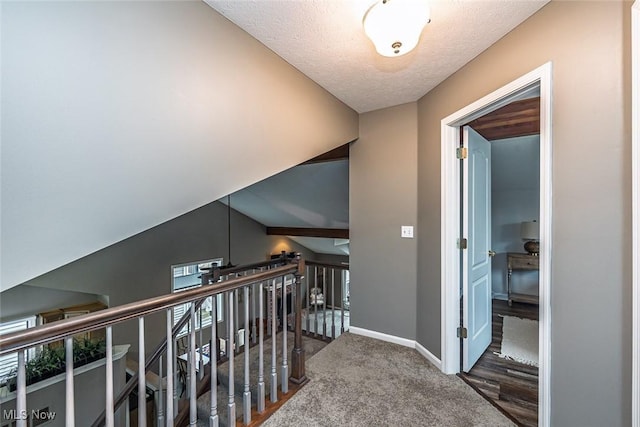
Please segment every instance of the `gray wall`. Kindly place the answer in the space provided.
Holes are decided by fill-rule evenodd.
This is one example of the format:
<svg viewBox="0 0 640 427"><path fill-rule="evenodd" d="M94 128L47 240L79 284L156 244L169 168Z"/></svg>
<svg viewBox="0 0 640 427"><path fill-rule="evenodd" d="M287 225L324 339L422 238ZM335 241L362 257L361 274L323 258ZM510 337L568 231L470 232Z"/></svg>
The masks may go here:
<svg viewBox="0 0 640 427"><path fill-rule="evenodd" d="M552 146L553 166L553 212L551 291L551 403L552 426L627 426L631 424L631 288L630 237L631 223L630 188L630 2L559 2L552 2L449 78L419 101L419 219L418 310L417 340L431 352L440 357L440 209L440 120L548 61L553 61Z"/></svg>
<svg viewBox="0 0 640 427"><path fill-rule="evenodd" d="M350 221L351 325L404 338L415 339L416 327L416 239L405 239L400 237L401 225L417 226L417 103L410 103L360 115L360 138L350 147Z"/></svg>
<svg viewBox="0 0 640 427"><path fill-rule="evenodd" d="M539 221L539 135L528 136L491 141L491 160L492 174L491 179L492 201L492 248L497 254L492 259L492 292L500 298L506 298L507 288L506 280L507 252L525 252L520 235L520 226L522 221ZM512 285L514 290L521 293L538 294L538 271L520 271L512 275Z"/></svg>
<svg viewBox="0 0 640 427"><path fill-rule="evenodd" d="M171 292L172 265L220 257L224 258L224 263L228 263L227 208L222 203L214 202L48 273L6 292L18 293L20 289L30 290L32 286L73 291L80 291L108 295L112 307ZM283 250L300 252L306 257L313 259L316 255L283 236L267 236L264 226L237 212L232 210L231 232L232 238L231 252L233 264L246 264L269 259L269 255ZM165 334L164 316L152 315L145 320L146 330L146 353L151 352ZM130 354L134 357L137 353L137 321L129 321L114 329L114 344L131 344ZM27 314L34 312L29 299L24 298L20 308Z"/></svg>
<svg viewBox="0 0 640 427"><path fill-rule="evenodd" d="M4 322L47 311L62 308L99 301L108 305L108 299L106 296L74 291L68 291L24 285L0 293L0 321Z"/></svg>
<svg viewBox="0 0 640 427"><path fill-rule="evenodd" d="M0 290L6 289L204 205L357 138L359 118L355 112L202 1L172 1L112 2L108 1L0 2L2 72L1 145L1 253Z"/></svg>

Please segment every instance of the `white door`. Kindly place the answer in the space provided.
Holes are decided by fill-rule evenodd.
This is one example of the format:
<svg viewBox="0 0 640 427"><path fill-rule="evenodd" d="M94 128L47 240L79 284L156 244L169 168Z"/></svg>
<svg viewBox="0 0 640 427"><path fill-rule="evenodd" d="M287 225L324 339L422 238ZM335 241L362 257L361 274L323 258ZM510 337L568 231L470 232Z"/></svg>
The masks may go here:
<svg viewBox="0 0 640 427"><path fill-rule="evenodd" d="M467 331L467 338L463 340L463 371L468 372L491 343L492 335L491 284L491 258L489 254L491 246L491 154L489 142L467 125L463 129L463 144L468 150L468 158L463 163L463 235L468 241L467 250L463 250L463 285L463 326Z"/></svg>

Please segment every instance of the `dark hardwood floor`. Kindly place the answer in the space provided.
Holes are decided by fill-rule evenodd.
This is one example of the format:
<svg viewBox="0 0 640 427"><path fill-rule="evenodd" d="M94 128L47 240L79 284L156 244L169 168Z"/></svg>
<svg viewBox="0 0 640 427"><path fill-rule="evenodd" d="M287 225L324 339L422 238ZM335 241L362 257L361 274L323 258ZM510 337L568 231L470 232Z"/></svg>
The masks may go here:
<svg viewBox="0 0 640 427"><path fill-rule="evenodd" d="M502 316L507 315L538 320L538 305L513 302L512 308L503 300L493 300L492 342L469 373L461 373L460 376L477 391L518 424L524 426L537 426L538 398L538 368L513 361L502 359L493 353L500 353L502 334Z"/></svg>

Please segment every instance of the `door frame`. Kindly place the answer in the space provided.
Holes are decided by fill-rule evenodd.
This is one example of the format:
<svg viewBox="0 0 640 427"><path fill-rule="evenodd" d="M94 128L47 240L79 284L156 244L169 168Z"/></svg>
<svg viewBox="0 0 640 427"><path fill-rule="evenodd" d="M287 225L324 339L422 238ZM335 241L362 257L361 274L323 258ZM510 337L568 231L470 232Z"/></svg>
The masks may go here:
<svg viewBox="0 0 640 427"><path fill-rule="evenodd" d="M632 343L632 426L640 427L640 267L638 259L640 255L640 129L640 41L640 1L636 0L631 7L631 69L632 81L631 117L632 170L632 281L633 303L632 313L633 318L632 325L633 330Z"/></svg>
<svg viewBox="0 0 640 427"><path fill-rule="evenodd" d="M552 135L551 131L552 63L548 62L441 120L441 324L441 349L442 371L448 375L460 372L460 344L456 329L460 324L460 309L461 257L457 246L460 232L460 220L462 213L460 206L460 162L456 157L460 126L511 102L526 91L539 87L540 93L540 210L539 329L539 394L538 415L539 425L545 427L550 425L550 397L551 319L550 294L552 249L551 245L552 205Z"/></svg>

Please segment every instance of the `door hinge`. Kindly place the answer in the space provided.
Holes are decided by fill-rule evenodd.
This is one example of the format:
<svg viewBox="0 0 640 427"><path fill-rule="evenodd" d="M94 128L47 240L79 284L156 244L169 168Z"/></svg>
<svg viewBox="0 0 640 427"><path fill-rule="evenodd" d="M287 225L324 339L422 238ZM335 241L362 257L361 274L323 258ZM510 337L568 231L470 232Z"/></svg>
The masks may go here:
<svg viewBox="0 0 640 427"><path fill-rule="evenodd" d="M458 239L458 249L467 249L468 245L468 242L466 238L460 238L462 239Z"/></svg>
<svg viewBox="0 0 640 427"><path fill-rule="evenodd" d="M457 330L457 337L460 338L466 339L467 337L467 328L462 327L458 327Z"/></svg>
<svg viewBox="0 0 640 427"><path fill-rule="evenodd" d="M457 159L467 159L468 155L468 151L466 147L460 147L456 148L456 155Z"/></svg>

